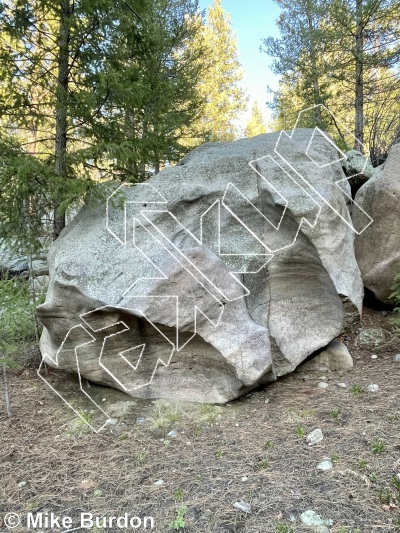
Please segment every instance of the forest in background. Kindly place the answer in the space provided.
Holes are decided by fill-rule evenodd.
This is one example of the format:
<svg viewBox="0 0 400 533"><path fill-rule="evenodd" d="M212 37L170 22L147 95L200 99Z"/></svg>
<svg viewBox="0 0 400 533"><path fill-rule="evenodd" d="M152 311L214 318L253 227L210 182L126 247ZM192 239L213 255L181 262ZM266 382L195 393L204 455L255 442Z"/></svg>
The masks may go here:
<svg viewBox="0 0 400 533"><path fill-rule="evenodd" d="M237 47L229 16L223 9L220 0L216 0L206 14L200 13L197 0L108 1L37 0L29 1L0 2L0 213L1 237L16 239L34 248L51 222L53 238L57 237L65 225L65 212L89 193L95 194L97 182L115 180L142 181L165 166L176 163L187 151L206 141L232 141L238 136L236 117L247 105L247 97L240 85L243 73L237 57Z"/></svg>
<svg viewBox="0 0 400 533"><path fill-rule="evenodd" d="M265 38L262 49L274 59L272 67L274 72L281 76L280 86L273 99L274 129L288 129L293 127L300 111L321 104L331 113L323 113L320 107L303 115L300 126L309 127L317 126L331 134L340 148L346 150L354 148L370 156L375 167L384 161L392 144L400 139L400 0L276 0L282 11L277 23L281 36L277 38Z"/></svg>

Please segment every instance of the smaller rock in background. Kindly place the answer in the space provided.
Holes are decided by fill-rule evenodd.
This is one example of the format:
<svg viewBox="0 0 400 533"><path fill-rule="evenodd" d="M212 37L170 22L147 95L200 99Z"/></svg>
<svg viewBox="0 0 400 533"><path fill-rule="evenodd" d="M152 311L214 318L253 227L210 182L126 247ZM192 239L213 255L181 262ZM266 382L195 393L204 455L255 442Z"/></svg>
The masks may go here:
<svg viewBox="0 0 400 533"><path fill-rule="evenodd" d="M380 328L368 328L360 331L356 339L356 344L363 345L369 345L371 344L378 345L386 341L389 334L384 329Z"/></svg>
<svg viewBox="0 0 400 533"><path fill-rule="evenodd" d="M356 150L351 150L345 153L346 158L342 162L342 166L345 173L349 178L349 181L353 197L354 197L357 192L360 188L363 185L374 175L375 171L370 160L365 157L362 153Z"/></svg>
<svg viewBox="0 0 400 533"><path fill-rule="evenodd" d="M393 359L395 363L396 362L400 362L400 353L398 354L396 354Z"/></svg>
<svg viewBox="0 0 400 533"><path fill-rule="evenodd" d="M298 367L297 372L331 372L345 370L351 370L353 367L353 360L346 346L341 341L333 340L319 353Z"/></svg>

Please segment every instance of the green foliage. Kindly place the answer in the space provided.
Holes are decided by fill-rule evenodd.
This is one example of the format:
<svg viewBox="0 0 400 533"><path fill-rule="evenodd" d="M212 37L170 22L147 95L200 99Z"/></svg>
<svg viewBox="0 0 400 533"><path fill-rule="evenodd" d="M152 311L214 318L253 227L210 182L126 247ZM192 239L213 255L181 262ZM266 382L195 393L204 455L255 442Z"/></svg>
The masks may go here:
<svg viewBox="0 0 400 533"><path fill-rule="evenodd" d="M257 101L255 101L252 108L251 116L249 120L245 129L245 137L250 138L262 134L266 133L267 129L264 121L262 113L258 105Z"/></svg>
<svg viewBox="0 0 400 533"><path fill-rule="evenodd" d="M392 478L392 483L398 492L400 492L400 478L397 476L396 476Z"/></svg>
<svg viewBox="0 0 400 533"><path fill-rule="evenodd" d="M294 533L294 528L289 524L281 522L276 522L275 525L275 529L276 533Z"/></svg>
<svg viewBox="0 0 400 533"><path fill-rule="evenodd" d="M205 424L211 425L215 423L221 411L220 407L212 405L213 404L202 404L199 408L200 419L201 421L207 423Z"/></svg>
<svg viewBox="0 0 400 533"><path fill-rule="evenodd" d="M149 453L146 449L141 449L143 450L138 451L135 456L137 464L140 465L144 464L145 463Z"/></svg>
<svg viewBox="0 0 400 533"><path fill-rule="evenodd" d="M302 439L300 438L304 438L305 434L305 429L303 427L299 426L298 425L295 429L295 431L297 438Z"/></svg>
<svg viewBox="0 0 400 533"><path fill-rule="evenodd" d="M358 463L358 468L362 470L369 468L368 467L368 461L363 459L360 459Z"/></svg>
<svg viewBox="0 0 400 533"><path fill-rule="evenodd" d="M84 409L79 408L76 415L68 424L67 427L67 431L68 435L73 436L82 436L88 434L92 432L91 426L93 425L94 421L92 413Z"/></svg>
<svg viewBox="0 0 400 533"><path fill-rule="evenodd" d="M180 487L175 493L174 496L174 498L176 502L180 502L183 501L183 491Z"/></svg>
<svg viewBox="0 0 400 533"><path fill-rule="evenodd" d="M185 519L184 519L187 513L187 506L183 504L177 509L175 518L169 525L170 528L176 530L183 529L185 526Z"/></svg>
<svg viewBox="0 0 400 533"><path fill-rule="evenodd" d="M5 363L7 367L13 367L17 366L15 356L25 342L31 341L35 338L34 315L35 306L31 299L28 282L19 278L14 278L9 280L0 280L0 323L1 327L0 346L0 363Z"/></svg>
<svg viewBox="0 0 400 533"><path fill-rule="evenodd" d="M260 470L264 470L268 468L269 466L269 461L266 459L262 459L257 465L257 469Z"/></svg>
<svg viewBox="0 0 400 533"><path fill-rule="evenodd" d="M274 447L274 441L270 439L269 439L265 441L264 446L265 449L270 449Z"/></svg>
<svg viewBox="0 0 400 533"><path fill-rule="evenodd" d="M371 446L371 452L377 455L381 453L386 450L387 446L387 442L382 439L378 437L376 437L372 443Z"/></svg>
<svg viewBox="0 0 400 533"><path fill-rule="evenodd" d="M195 124L198 134L198 143L206 141L221 141L225 142L234 140L237 136L235 122L240 112L245 110L247 103L247 98L240 84L243 77L243 72L238 59L237 40L232 30L230 15L224 11L221 0L214 0L213 4L208 8L205 25L200 27L200 31L190 45L193 50L203 49L202 60L204 68L196 86L198 93L204 105L198 120Z"/></svg>
<svg viewBox="0 0 400 533"><path fill-rule="evenodd" d="M400 55L400 29L396 21L400 13L399 0L380 2L373 0L292 0L275 0L282 11L277 22L281 37L264 39L263 50L273 58L272 70L282 76L279 88L271 105L274 113L274 128L285 129L293 128L300 111L311 108L298 125L304 127L319 127L329 132L339 147L343 150L360 147L354 136L346 134L346 128L369 149L373 163L378 164L388 151L396 136L400 106L400 97L398 63ZM335 120L313 107L322 103L336 116Z"/></svg>
<svg viewBox="0 0 400 533"><path fill-rule="evenodd" d="M352 391L355 396L359 396L365 393L365 389L361 386L356 384L352 386Z"/></svg>
<svg viewBox="0 0 400 533"><path fill-rule="evenodd" d="M51 233L51 222L60 226L53 229L56 237L62 228L64 214L70 206L88 195L104 198L96 187L99 181L114 179L135 182L142 181L166 162L175 163L188 149L180 143L183 129L189 130L191 124L199 115L201 99L195 86L203 69L202 49L188 46L202 27L197 0L136 0L134 9L124 0L95 2L64 0L54 3L43 0L25 3L0 0L0 220L2 234L33 246L40 246L43 234Z"/></svg>

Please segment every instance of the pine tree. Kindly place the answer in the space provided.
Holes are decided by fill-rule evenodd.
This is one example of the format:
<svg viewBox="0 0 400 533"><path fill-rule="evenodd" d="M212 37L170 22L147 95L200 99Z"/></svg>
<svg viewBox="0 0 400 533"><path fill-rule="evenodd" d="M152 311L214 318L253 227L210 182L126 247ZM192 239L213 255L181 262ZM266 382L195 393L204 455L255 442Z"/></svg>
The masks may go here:
<svg viewBox="0 0 400 533"><path fill-rule="evenodd" d="M326 0L275 0L282 10L277 25L281 34L281 38L274 38L270 37L263 40L263 50L274 59L272 68L275 73L283 76L287 84L292 85L297 97L304 103L305 107L318 106L326 101L326 85L322 82L326 67L323 60L326 49L324 35L323 18L330 3ZM315 124L323 128L320 107L315 107Z"/></svg>
<svg viewBox="0 0 400 533"><path fill-rule="evenodd" d="M206 18L206 22L201 31L191 45L194 49L205 48L205 53L202 60L205 64L205 69L197 87L199 95L204 104L201 118L196 124L198 132L198 142L211 141L233 141L237 135L235 123L240 113L246 109L248 99L244 91L240 86L243 76L243 72L238 58L237 41L231 26L230 15L225 12L222 6L221 0L215 0L208 10Z"/></svg>
<svg viewBox="0 0 400 533"><path fill-rule="evenodd" d="M266 133L267 129L263 118L262 113L256 100L253 105L252 110L251 116L249 120L245 129L245 136L249 138L249 137L253 137L262 134Z"/></svg>
<svg viewBox="0 0 400 533"><path fill-rule="evenodd" d="M278 23L282 35L280 39L264 39L264 48L267 53L276 58L272 68L283 76L272 105L276 126L280 128L292 128L299 112L316 104L323 103L354 135L348 135L338 121L318 115L319 111L315 108L313 120L310 112L302 117L302 126L312 127L317 125L330 132L342 149L362 149L363 144L367 146L374 161L378 161L392 143L399 121L398 116L400 101L399 79L400 39L400 28L397 22L400 12L400 0L334 0L330 2L323 0L276 0L283 10Z"/></svg>
<svg viewBox="0 0 400 533"><path fill-rule="evenodd" d="M61 0L54 2L47 0L13 0L0 2L0 143L0 219L4 236L18 233L23 237L40 234L44 219L52 218L56 238L65 224L64 210L90 192L97 195L99 189L95 187L99 179L129 179L136 181L146 178L150 168L157 170L164 161L176 162L186 150L179 142L183 130L198 116L199 100L196 83L201 68L201 49L191 50L189 43L200 26L192 22L198 11L197 0L136 0L134 8L123 0L105 0L101 2ZM29 223L30 231L20 231Z"/></svg>

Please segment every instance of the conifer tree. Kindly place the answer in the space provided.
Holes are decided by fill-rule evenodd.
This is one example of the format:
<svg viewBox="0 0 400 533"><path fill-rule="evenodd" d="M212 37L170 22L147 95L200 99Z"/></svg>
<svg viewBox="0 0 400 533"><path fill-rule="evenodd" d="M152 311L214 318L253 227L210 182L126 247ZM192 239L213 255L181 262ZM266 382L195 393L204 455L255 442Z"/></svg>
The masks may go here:
<svg viewBox="0 0 400 533"><path fill-rule="evenodd" d="M39 235L44 219L52 218L54 238L58 236L65 223L65 209L89 192L97 193L96 183L101 179L128 179L138 181L147 177L151 167L157 171L163 161L175 162L186 150L179 142L181 131L197 118L200 106L198 93L195 88L198 75L202 68L201 49L193 50L188 44L200 27L192 22L198 12L197 0L136 0L134 6L123 0L104 0L100 2L63 0L52 2L48 0L11 0L0 2L0 182L1 209L0 214L3 236L13 236L21 226L22 217L28 219L33 234Z"/></svg>
<svg viewBox="0 0 400 533"><path fill-rule="evenodd" d="M266 133L267 130L262 113L256 100L252 108L251 116L249 120L245 129L245 137L253 137L262 134Z"/></svg>
<svg viewBox="0 0 400 533"><path fill-rule="evenodd" d="M199 142L206 141L233 141L237 135L236 122L240 113L246 109L248 99L245 92L239 85L243 78L243 72L238 58L237 41L233 31L230 15L223 9L221 0L214 0L207 13L205 26L192 43L194 49L205 47L205 52L202 61L205 62L205 68L197 87L200 98L204 101L201 119L196 125L199 133Z"/></svg>

